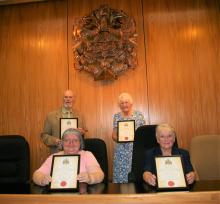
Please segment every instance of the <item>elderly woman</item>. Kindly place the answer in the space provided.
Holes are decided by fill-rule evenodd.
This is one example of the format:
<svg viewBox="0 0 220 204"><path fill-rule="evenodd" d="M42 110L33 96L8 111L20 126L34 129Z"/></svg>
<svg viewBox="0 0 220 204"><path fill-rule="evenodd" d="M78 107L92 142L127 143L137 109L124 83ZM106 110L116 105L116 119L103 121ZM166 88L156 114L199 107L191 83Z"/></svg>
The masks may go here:
<svg viewBox="0 0 220 204"><path fill-rule="evenodd" d="M113 183L127 183L128 181L128 174L131 170L132 157L133 147L133 142L128 142L126 143L117 143L115 147L114 156L113 177ZM116 143L117 141L117 122L120 121L131 120L135 120L135 128L137 128L145 124L145 120L143 115L140 111L133 110L133 101L131 96L127 93L121 93L118 99L118 104L121 111L118 113L114 115L113 122L113 129L112 138Z"/></svg>
<svg viewBox="0 0 220 204"><path fill-rule="evenodd" d="M157 125L156 132L156 138L159 145L159 147L155 147L147 151L145 156L145 160L143 177L144 181L153 186L157 185L156 184L156 170L155 157L158 156L166 156L177 155L181 155L182 157L184 172L186 176L186 179L188 184L192 184L194 182L195 178L195 173L193 169L188 151L173 146L173 145L175 141L175 132L173 128L168 124L164 124Z"/></svg>
<svg viewBox="0 0 220 204"><path fill-rule="evenodd" d="M47 159L38 170L35 171L33 175L33 181L38 185L43 186L48 185L51 181L50 173L52 162L53 155L58 155L79 154L80 156L80 172L77 177L78 181L80 182L84 182L90 184L94 184L102 182L104 175L103 171L101 169L99 164L94 156L91 152L83 150L84 146L82 135L80 131L76 129L71 128L64 131L62 139L63 151L50 155Z"/></svg>

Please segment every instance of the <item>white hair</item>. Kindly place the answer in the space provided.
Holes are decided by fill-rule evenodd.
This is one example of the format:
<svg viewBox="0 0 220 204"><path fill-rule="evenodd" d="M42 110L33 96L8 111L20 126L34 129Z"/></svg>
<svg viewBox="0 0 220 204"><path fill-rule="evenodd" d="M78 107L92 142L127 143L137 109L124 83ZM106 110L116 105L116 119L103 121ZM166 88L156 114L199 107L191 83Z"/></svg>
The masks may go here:
<svg viewBox="0 0 220 204"><path fill-rule="evenodd" d="M65 137L70 134L72 134L78 137L78 138L80 142L80 150L84 149L85 146L84 143L83 137L80 131L76 129L72 128L68 128L70 129L65 130L62 135L62 139L65 140Z"/></svg>
<svg viewBox="0 0 220 204"><path fill-rule="evenodd" d="M121 93L118 98L118 104L119 104L124 101L127 100L132 104L133 104L133 100L130 94L123 92L125 93Z"/></svg>
<svg viewBox="0 0 220 204"><path fill-rule="evenodd" d="M161 133L164 129L168 129L171 134L174 138L176 137L175 130L171 125L166 123L161 123L163 124L159 124L156 128L156 136L158 139Z"/></svg>

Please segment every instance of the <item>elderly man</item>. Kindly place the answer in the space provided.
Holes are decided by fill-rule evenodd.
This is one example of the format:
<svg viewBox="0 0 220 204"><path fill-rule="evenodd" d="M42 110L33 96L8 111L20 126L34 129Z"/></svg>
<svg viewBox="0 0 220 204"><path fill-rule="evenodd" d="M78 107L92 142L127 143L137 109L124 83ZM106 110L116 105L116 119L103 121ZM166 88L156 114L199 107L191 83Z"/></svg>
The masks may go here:
<svg viewBox="0 0 220 204"><path fill-rule="evenodd" d="M85 129L81 118L77 111L73 109L73 106L75 102L75 96L74 96L72 91L67 89L64 93L63 99L63 103L62 107L57 110L53 111L49 113L48 114L45 120L44 125L43 132L41 133L41 137L45 145L46 145L50 148L50 152L53 153L60 151L62 149L60 135L60 118L78 118L79 130L83 134L84 134L86 130Z"/></svg>

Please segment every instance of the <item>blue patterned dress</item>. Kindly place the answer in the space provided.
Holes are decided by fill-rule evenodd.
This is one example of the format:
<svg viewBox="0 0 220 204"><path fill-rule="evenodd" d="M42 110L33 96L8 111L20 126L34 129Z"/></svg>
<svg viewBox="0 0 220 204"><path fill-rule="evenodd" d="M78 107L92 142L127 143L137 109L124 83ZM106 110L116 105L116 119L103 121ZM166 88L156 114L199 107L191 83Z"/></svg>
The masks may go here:
<svg viewBox="0 0 220 204"><path fill-rule="evenodd" d="M117 143L115 147L114 153L113 172L113 183L128 183L128 174L131 170L132 157L133 149L133 142L129 142L125 143ZM117 121L131 120L135 120L135 129L136 129L140 126L144 125L145 124L145 120L143 115L142 113L138 111L134 111L132 115L132 116L124 118L122 117L121 113L118 113L114 115L113 122L113 127L116 128L117 128Z"/></svg>

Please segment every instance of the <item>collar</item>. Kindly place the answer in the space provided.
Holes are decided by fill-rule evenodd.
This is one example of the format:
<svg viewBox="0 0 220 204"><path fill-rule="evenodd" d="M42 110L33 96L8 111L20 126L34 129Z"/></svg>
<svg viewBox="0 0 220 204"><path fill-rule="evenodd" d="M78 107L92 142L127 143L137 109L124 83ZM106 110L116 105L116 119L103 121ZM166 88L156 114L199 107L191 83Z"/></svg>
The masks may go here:
<svg viewBox="0 0 220 204"><path fill-rule="evenodd" d="M178 148L174 146L172 148L171 155L179 155L180 153ZM155 152L157 154L155 155L162 156L162 152L159 146L155 148Z"/></svg>
<svg viewBox="0 0 220 204"><path fill-rule="evenodd" d="M68 112L72 113L72 109L68 109L63 106L62 106L61 111L63 114L70 113Z"/></svg>

